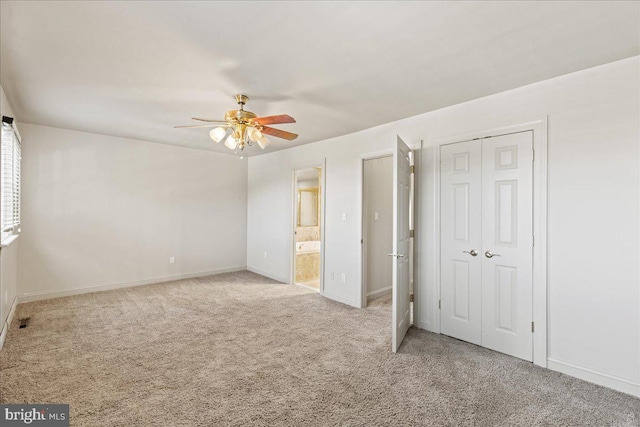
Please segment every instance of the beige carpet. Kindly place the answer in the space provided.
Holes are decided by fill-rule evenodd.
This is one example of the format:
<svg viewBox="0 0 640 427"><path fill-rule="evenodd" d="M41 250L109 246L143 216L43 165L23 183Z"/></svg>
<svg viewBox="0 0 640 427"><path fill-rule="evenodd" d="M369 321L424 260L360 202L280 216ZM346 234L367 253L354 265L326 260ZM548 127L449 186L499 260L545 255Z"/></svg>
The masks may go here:
<svg viewBox="0 0 640 427"><path fill-rule="evenodd" d="M324 425L359 426L394 426L437 425L453 426L548 425L577 426L640 426L640 399L590 384L531 364L446 337L411 328L399 355L390 353L390 305L378 303L360 311L325 299L312 290L280 284L251 273L243 272L50 300L20 305L16 317L33 316L29 327L20 330L15 320L0 356L0 398L1 402L70 403L72 425L79 426L281 426Z"/></svg>

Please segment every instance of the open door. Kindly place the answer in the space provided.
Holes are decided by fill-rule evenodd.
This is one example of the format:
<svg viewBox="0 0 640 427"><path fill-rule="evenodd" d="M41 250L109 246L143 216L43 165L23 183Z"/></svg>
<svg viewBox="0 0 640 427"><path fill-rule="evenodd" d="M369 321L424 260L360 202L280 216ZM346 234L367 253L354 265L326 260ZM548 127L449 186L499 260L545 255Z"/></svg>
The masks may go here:
<svg viewBox="0 0 640 427"><path fill-rule="evenodd" d="M393 253L389 255L394 258L392 282L393 288L392 295L393 299L392 310L393 327L392 332L392 352L397 352L410 325L410 264L409 260L410 248L410 202L411 180L410 149L398 135L394 152L393 197L394 208L393 213Z"/></svg>

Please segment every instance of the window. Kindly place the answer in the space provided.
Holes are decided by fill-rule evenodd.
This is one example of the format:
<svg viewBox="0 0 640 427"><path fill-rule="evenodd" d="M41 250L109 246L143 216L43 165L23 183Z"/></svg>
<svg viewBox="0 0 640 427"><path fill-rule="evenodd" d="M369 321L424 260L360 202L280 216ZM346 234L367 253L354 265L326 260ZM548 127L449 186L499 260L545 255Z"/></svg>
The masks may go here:
<svg viewBox="0 0 640 427"><path fill-rule="evenodd" d="M0 220L1 232L0 240L4 241L7 238L15 234L19 231L20 221L20 179L21 157L21 143L20 138L13 124L13 119L8 117L2 116L2 132L0 150Z"/></svg>

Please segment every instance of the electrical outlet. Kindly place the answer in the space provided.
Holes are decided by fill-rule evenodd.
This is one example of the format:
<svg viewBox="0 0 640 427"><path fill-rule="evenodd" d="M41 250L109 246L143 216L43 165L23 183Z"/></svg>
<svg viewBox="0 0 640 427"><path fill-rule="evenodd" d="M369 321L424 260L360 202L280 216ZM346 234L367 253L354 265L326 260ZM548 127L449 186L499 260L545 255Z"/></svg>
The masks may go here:
<svg viewBox="0 0 640 427"><path fill-rule="evenodd" d="M330 278L331 280L335 280L335 273L333 272L330 273Z"/></svg>
<svg viewBox="0 0 640 427"><path fill-rule="evenodd" d="M346 221L347 219L347 214L348 213L344 212L342 214L342 221Z"/></svg>
<svg viewBox="0 0 640 427"><path fill-rule="evenodd" d="M264 253L264 259L267 259L268 257L268 253L266 250Z"/></svg>
<svg viewBox="0 0 640 427"><path fill-rule="evenodd" d="M169 263L171 264L175 264L175 256L174 258L173 256L169 258Z"/></svg>
<svg viewBox="0 0 640 427"><path fill-rule="evenodd" d="M374 215L374 221L378 221L379 220L379 216L378 212L375 212Z"/></svg>
<svg viewBox="0 0 640 427"><path fill-rule="evenodd" d="M346 274L344 273L342 273L341 278L342 283L346 283Z"/></svg>

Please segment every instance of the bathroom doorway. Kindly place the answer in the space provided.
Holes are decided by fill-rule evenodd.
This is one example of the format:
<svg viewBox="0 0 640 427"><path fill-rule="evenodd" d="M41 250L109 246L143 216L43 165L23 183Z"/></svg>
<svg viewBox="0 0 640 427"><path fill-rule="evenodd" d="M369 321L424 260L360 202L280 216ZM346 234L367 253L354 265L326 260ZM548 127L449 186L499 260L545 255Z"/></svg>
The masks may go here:
<svg viewBox="0 0 640 427"><path fill-rule="evenodd" d="M293 269L293 283L320 292L322 284L322 267L323 203L323 187L322 166L296 170L294 174L294 234Z"/></svg>

